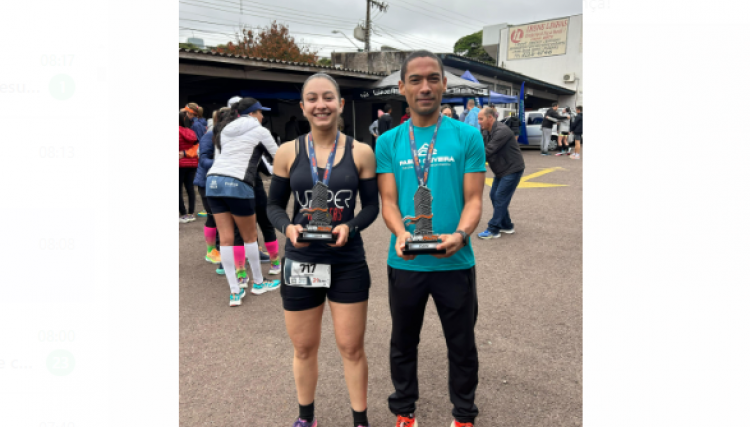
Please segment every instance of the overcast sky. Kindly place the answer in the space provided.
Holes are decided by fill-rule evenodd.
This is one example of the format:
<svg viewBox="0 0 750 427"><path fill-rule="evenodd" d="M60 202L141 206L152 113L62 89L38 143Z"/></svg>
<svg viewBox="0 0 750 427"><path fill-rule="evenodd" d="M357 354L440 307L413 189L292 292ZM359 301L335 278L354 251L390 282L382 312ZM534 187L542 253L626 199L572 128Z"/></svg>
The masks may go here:
<svg viewBox="0 0 750 427"><path fill-rule="evenodd" d="M352 34L358 23L364 22L366 15L366 0L284 0L273 1L223 0L178 0L180 9L179 41L184 42L190 37L202 38L206 45L211 46L233 40L233 35L243 23L246 27L265 27L274 19L289 26L291 34L298 40L307 43L323 57L329 57L332 51L356 51L355 46L340 34L332 34L333 29L342 31L360 48L364 48L364 43L357 41ZM426 49L436 52L452 52L453 44L461 37L482 30L483 26L504 23L513 25L583 13L581 0L497 0L492 2L459 0L389 0L387 12L380 13L375 7L371 12L375 33L372 37L372 50L378 50L382 44L405 50ZM473 5L469 9L463 5Z"/></svg>

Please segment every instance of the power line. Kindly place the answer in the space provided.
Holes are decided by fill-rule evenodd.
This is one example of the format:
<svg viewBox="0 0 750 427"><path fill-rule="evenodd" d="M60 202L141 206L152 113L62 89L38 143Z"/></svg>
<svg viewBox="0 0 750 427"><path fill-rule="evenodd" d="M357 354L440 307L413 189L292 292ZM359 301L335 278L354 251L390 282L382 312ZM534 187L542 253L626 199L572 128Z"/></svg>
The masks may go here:
<svg viewBox="0 0 750 427"><path fill-rule="evenodd" d="M409 7L396 3L394 3L395 6L403 8L410 11L419 13L428 18L440 20L454 25L459 25L468 28L476 29L476 25L472 24L465 23L462 21L455 19L445 19L439 16L432 16L428 14L423 10L413 9ZM440 16L445 16L444 14Z"/></svg>
<svg viewBox="0 0 750 427"><path fill-rule="evenodd" d="M441 20L452 24L457 25L465 26L471 28L476 28L476 23L472 20L467 22L454 16L447 15L437 12L435 12L430 9L426 10L420 6L412 4L402 0L396 0L395 6L421 14L428 18ZM399 1L403 1L403 3L408 4L416 8L417 9L413 9L403 4L399 4Z"/></svg>
<svg viewBox="0 0 750 427"><path fill-rule="evenodd" d="M415 50L415 49L405 43L401 41L396 37L384 30L383 30L385 33L392 37L392 39L398 43L403 45L410 49L411 50Z"/></svg>
<svg viewBox="0 0 750 427"><path fill-rule="evenodd" d="M343 24L332 25L328 22L311 22L313 20L303 21L285 16L287 15L282 15L282 17L285 21L308 25L315 25L335 29L341 27ZM196 4L181 0L178 3L196 7L204 7L207 5L215 7L210 8L206 8L210 10L228 12L226 13L240 14L239 12L231 10L221 9L217 8L215 4L203 2L203 4ZM273 16L254 13L240 13L244 16L264 18L275 20L280 20L278 15Z"/></svg>
<svg viewBox="0 0 750 427"><path fill-rule="evenodd" d="M212 25L217 25L231 27L238 27L238 24L228 24L202 20L197 20L185 18L180 18L180 21L188 21L195 22L204 23ZM300 32L289 30L289 34L293 36L297 34L318 36L319 37L332 38L339 39L339 36L321 34ZM256 26L243 26L244 29L255 29L262 30L267 28Z"/></svg>
<svg viewBox="0 0 750 427"><path fill-rule="evenodd" d="M437 45L435 45L430 42L426 42L402 35L397 36L393 34L385 29L377 25L377 28L387 34L394 39L400 41L404 40L409 42L413 44L431 47L431 49L435 49Z"/></svg>
<svg viewBox="0 0 750 427"><path fill-rule="evenodd" d="M461 14L452 10L442 9L440 10L445 10L449 12L452 14L458 15L469 19L469 22L477 21L485 25L490 25L490 24L480 20L475 17L473 17ZM434 7L434 5L424 0L417 0L430 6ZM405 3L410 4L416 7L420 7L420 6L412 4L405 0L399 0L404 2ZM435 12L433 13L437 13L439 12Z"/></svg>
<svg viewBox="0 0 750 427"><path fill-rule="evenodd" d="M406 33L402 31L380 24L377 27L384 31L389 30L393 33L402 35L405 37L424 43L435 45L442 45L442 43L436 42L432 39L424 37L414 35Z"/></svg>
<svg viewBox="0 0 750 427"><path fill-rule="evenodd" d="M410 50L417 50L409 46L402 42L397 41L399 40L394 40L392 39L393 42L400 44L406 47ZM381 50L383 45L389 45L392 43L388 43L378 42L381 43ZM387 42L388 40L386 39L385 41Z"/></svg>
<svg viewBox="0 0 750 427"><path fill-rule="evenodd" d="M254 4L256 8L282 14L291 12L286 8L276 8L272 6L267 5L266 3L262 3L249 0L243 0L244 3ZM352 18L341 16L332 15L316 13L316 12L304 11L300 13L295 12L295 15L303 16L308 15L319 16L324 18L342 21L350 22ZM223 3L231 4L236 5L240 5L240 3L227 0L213 0Z"/></svg>
<svg viewBox="0 0 750 427"><path fill-rule="evenodd" d="M389 28L391 32L403 35L400 37L396 37L391 34L392 37L397 38L405 38L413 44L417 44L431 46L431 49L445 50L445 47L433 41L417 36L408 35L382 25L377 25L380 29L390 34L385 28ZM205 5L215 6L214 4L206 2L202 5L198 5L182 0L180 0L180 3L196 7L205 7ZM306 21L301 22L290 18L289 21L302 24L319 26L325 28L326 26ZM239 12L215 8L207 8L213 10L237 14ZM264 15L244 13L245 15L257 17L265 17ZM339 29L339 26L328 25L327 28L335 29ZM188 13L198 14L194 12L184 11ZM446 50L452 52L452 48ZM196 2L201 0L192 0ZM204 17L209 15L200 15ZM274 19L279 17L270 17ZM219 25L226 25L224 24L216 24ZM329 24L327 21L325 24Z"/></svg>
<svg viewBox="0 0 750 427"><path fill-rule="evenodd" d="M431 50L446 50L452 52L452 48L447 49L442 44L417 36L409 35L385 26L377 25L378 28L391 36L397 42L412 49L414 48L399 40L404 39L414 45L425 45L431 47ZM180 18L181 20L207 23L211 25L217 25L229 27L239 27L239 24L227 24L208 21L194 20L187 18ZM185 12L200 16L204 16L219 19L223 18L216 18L209 15L203 15L190 11L183 11ZM314 35L320 37L333 37L328 35L309 33L305 34ZM235 11L229 11L222 9L212 9L208 9L232 13L238 13ZM186 4L192 6L198 6L181 0L180 3ZM294 33L303 34L305 33L290 31L290 34ZM327 28L339 29L336 27L331 26ZM244 15L257 16L255 15L244 13ZM310 25L310 22L304 22L304 24ZM400 36L396 36L391 33L400 34ZM386 30L387 27L390 31ZM205 2L203 3L210 4ZM262 27L254 27L258 28Z"/></svg>
<svg viewBox="0 0 750 427"><path fill-rule="evenodd" d="M431 46L431 50L445 50L445 46L440 43L423 39L421 37L409 35L404 33L402 33L389 27L383 27L382 25L378 25L378 28L395 38L404 39L418 45L427 46ZM452 52L452 48L447 50ZM395 33L398 37L394 35Z"/></svg>
<svg viewBox="0 0 750 427"><path fill-rule="evenodd" d="M301 18L308 19L311 21L317 21L321 23L331 23L331 21L338 21L340 26L344 23L351 24L352 19L344 19L314 16L306 13L295 13L292 15L264 7L255 7L262 11L259 13L251 10L252 13L241 12L236 10L213 9L246 16L259 16L274 19L278 19L279 16L287 19L292 18ZM232 5L239 6L239 3L234 3L223 0L213 0L216 1L223 2L223 4L210 3L203 0L192 0L203 4L196 5L182 1L180 3L196 6L209 5L207 6L231 7L227 4ZM268 13L272 13L273 15L264 14L263 12ZM300 22L304 24L309 22Z"/></svg>
<svg viewBox="0 0 750 427"><path fill-rule="evenodd" d="M452 46L449 44L444 44L443 42L435 41L431 39L402 32L393 28L380 25L379 27L384 31L388 30L392 33L408 39L415 41L416 43L432 45L437 47L442 50L447 46L451 46L449 50L452 50Z"/></svg>

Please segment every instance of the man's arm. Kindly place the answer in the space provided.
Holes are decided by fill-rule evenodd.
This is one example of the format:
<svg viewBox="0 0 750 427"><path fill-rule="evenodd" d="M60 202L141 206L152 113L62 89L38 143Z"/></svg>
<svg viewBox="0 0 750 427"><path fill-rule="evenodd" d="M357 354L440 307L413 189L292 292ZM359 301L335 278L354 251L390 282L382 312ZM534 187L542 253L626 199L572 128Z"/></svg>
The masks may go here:
<svg viewBox="0 0 750 427"><path fill-rule="evenodd" d="M398 256L405 260L413 260L417 255L403 255L402 251L405 245L405 240L412 236L404 227L402 214L398 205L398 193L395 178L393 173L380 173L378 176L378 187L380 194L382 206L382 216L387 227L397 238L395 250Z"/></svg>
<svg viewBox="0 0 750 427"><path fill-rule="evenodd" d="M481 218L482 212L482 196L485 183L485 172L476 172L474 173L468 173L464 175L464 191L465 205L457 228L471 235L476 228Z"/></svg>
<svg viewBox="0 0 750 427"><path fill-rule="evenodd" d="M555 121L561 121L569 117L566 115L550 109L548 112L550 116L556 119Z"/></svg>
<svg viewBox="0 0 750 427"><path fill-rule="evenodd" d="M457 229L461 230L470 235L474 232L481 218L482 210L482 195L485 183L485 172L465 173L463 187L465 203L459 222ZM442 242L436 249L446 249L446 254L432 255L438 258L446 258L451 256L463 247L463 240L461 235L457 233L440 235L439 237Z"/></svg>

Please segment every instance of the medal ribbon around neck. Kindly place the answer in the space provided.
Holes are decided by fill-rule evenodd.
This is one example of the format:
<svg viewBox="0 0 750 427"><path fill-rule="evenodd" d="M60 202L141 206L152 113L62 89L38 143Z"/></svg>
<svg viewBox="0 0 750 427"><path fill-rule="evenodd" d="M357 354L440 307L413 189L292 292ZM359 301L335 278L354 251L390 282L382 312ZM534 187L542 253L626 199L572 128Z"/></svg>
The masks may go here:
<svg viewBox="0 0 750 427"><path fill-rule="evenodd" d="M420 186L426 186L431 165L432 156L437 134L442 121L443 115L441 114L438 118L435 130L428 148L427 156L426 157L424 167L420 167L418 152L415 141L414 130L412 119L408 119L409 127L409 132L410 142L414 163L414 169Z"/></svg>
<svg viewBox="0 0 750 427"><path fill-rule="evenodd" d="M313 186L320 180L318 175L317 158L314 148L312 133L310 133L308 139L308 156L310 161ZM334 163L337 146L340 135L340 131L337 131L337 133L332 150L327 161L326 168L322 181L324 185L328 186L329 181L332 168Z"/></svg>

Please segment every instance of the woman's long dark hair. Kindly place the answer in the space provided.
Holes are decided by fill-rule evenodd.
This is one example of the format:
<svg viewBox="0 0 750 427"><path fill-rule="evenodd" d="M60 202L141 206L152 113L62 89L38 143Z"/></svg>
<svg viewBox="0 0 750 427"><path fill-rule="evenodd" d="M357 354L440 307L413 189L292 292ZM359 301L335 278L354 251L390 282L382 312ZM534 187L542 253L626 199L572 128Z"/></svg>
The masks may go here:
<svg viewBox="0 0 750 427"><path fill-rule="evenodd" d="M231 105L228 110L219 112L218 117L218 123L214 124L214 131L213 142L215 147L219 150L221 150L221 134L224 128L230 123L240 117L240 112L241 112L258 102L256 99L250 97L246 98L243 98L238 102Z"/></svg>
<svg viewBox="0 0 750 427"><path fill-rule="evenodd" d="M179 125L180 127L191 128L193 121L194 120L190 119L186 111L180 111L179 114Z"/></svg>

